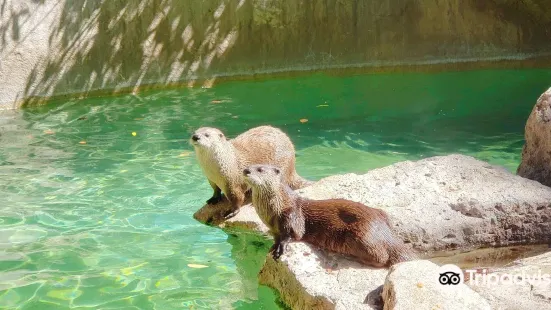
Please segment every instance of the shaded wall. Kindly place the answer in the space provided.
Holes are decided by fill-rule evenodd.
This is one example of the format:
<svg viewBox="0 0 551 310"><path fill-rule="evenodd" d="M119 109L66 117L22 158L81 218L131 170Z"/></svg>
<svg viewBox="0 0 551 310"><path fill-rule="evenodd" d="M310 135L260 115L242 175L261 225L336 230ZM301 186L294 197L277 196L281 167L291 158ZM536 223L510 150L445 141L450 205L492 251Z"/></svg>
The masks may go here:
<svg viewBox="0 0 551 310"><path fill-rule="evenodd" d="M452 62L460 60L517 57L551 52L551 1L543 0L512 1L508 0L189 0L0 0L0 108L16 107L26 99L31 102L50 96L69 94L85 94L99 90L108 92L129 91L145 84L165 85L179 82L207 86L224 76L343 66L362 66L439 61Z"/></svg>

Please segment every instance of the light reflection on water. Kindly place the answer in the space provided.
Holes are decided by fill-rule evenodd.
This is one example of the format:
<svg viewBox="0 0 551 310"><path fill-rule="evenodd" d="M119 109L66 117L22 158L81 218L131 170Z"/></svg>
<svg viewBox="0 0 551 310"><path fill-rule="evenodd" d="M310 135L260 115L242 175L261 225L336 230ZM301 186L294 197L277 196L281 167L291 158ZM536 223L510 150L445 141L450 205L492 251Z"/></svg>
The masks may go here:
<svg viewBox="0 0 551 310"><path fill-rule="evenodd" d="M271 242L248 232L227 233L198 223L191 216L210 197L211 191L198 166L187 140L192 130L205 125L221 127L229 137L260 124L271 124L285 130L297 145L297 168L300 174L313 180L337 173L362 172L404 160L412 160L440 154L464 153L516 170L523 141L523 123L551 74L544 70L493 71L440 74L381 75L340 78L318 77L260 82L229 83L212 89L175 90L126 96L60 102L44 107L0 114L0 307L18 307L22 309L111 308L137 309L226 308L253 309L278 309L274 294L266 288L258 288L256 276ZM480 76L502 85L480 85ZM190 268L188 264L207 265L202 269Z"/></svg>

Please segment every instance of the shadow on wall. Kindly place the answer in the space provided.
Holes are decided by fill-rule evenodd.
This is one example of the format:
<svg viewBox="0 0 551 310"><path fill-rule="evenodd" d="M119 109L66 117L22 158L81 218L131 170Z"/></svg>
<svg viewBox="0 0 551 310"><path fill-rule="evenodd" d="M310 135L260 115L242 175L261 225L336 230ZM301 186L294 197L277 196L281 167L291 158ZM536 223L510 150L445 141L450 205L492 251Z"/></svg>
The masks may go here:
<svg viewBox="0 0 551 310"><path fill-rule="evenodd" d="M244 3L224 1L201 1L200 5L189 5L190 1L133 0L125 1L95 1L77 0L63 2L64 7L58 26L52 31L48 42L50 46L56 46L47 58L47 63L34 68L29 77L25 90L25 96L59 94L66 90L85 92L96 89L114 88L114 91L149 83L165 84L178 81L196 79L215 62L222 58L234 43L238 35L236 26L231 18L223 18L223 14L238 18L240 6Z"/></svg>
<svg viewBox="0 0 551 310"><path fill-rule="evenodd" d="M453 61L462 58L510 57L516 53L551 52L551 2L544 0L510 1L506 0L472 1L447 0L443 1L399 0L309 1L259 0L111 0L107 1L67 0L61 1L39 0L19 0L40 5L61 6L60 13L49 32L47 53L29 73L24 90L18 97L30 98L28 104L40 102L40 97L73 93L85 93L102 89L114 91L131 90L141 85L154 84L164 85L185 81L204 80L203 86L211 86L216 76L227 75L247 75L269 71L369 64L390 61L438 60ZM19 25L21 17L34 13L25 9L15 10L16 0L1 0L2 22L0 32L3 43L6 36L12 36L14 41L20 41Z"/></svg>

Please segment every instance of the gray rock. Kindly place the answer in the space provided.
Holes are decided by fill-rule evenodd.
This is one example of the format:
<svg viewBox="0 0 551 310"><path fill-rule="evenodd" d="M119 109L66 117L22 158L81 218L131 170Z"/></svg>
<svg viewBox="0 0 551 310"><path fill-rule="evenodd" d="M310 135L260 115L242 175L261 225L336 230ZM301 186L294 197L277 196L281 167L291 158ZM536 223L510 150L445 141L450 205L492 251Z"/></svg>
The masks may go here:
<svg viewBox="0 0 551 310"><path fill-rule="evenodd" d="M477 293L463 283L455 285L443 285L438 281L441 270L439 266L429 261L423 260L419 260L397 264L391 267L385 282L383 291L384 307L385 310L414 309L433 309L466 310L483 309L487 310L491 309L489 303Z"/></svg>
<svg viewBox="0 0 551 310"><path fill-rule="evenodd" d="M516 261L514 265L503 268L488 270L484 279L481 271L466 283L468 285L491 303L493 309L511 310L522 309L551 309L551 252L541 255ZM504 280L497 281L495 277L500 277ZM512 278L508 281L509 277L514 277L514 283ZM490 275L494 276L492 279Z"/></svg>
<svg viewBox="0 0 551 310"><path fill-rule="evenodd" d="M433 157L417 161L406 161L370 171L364 175L350 174L330 176L298 191L302 195L314 199L344 198L363 203L369 206L385 210L390 216L397 231L405 241L411 243L417 250L430 252L457 249L470 249L491 246L549 242L551 237L551 189L537 182L517 176L500 167L463 155L450 155ZM225 222L221 220L219 210L225 210L228 201L224 201L215 206L206 205L195 213L194 217L203 223L214 217L213 224L224 226L244 226L267 233L267 228L260 220L250 205L243 207L237 216Z"/></svg>
<svg viewBox="0 0 551 310"><path fill-rule="evenodd" d="M535 180L547 186L551 186L551 87L539 97L527 121L525 128L525 144L522 153L522 159L517 171L517 175L533 180Z"/></svg>
<svg viewBox="0 0 551 310"><path fill-rule="evenodd" d="M363 203L371 207L383 209L390 215L396 230L406 242L410 242L416 249L429 252L456 249L470 249L480 247L529 243L544 243L550 241L551 221L551 188L546 187L537 182L514 175L503 168L495 166L468 156L458 155L432 157L417 161L405 161L386 167L370 171L363 175L349 174L332 176L321 180L312 186L299 190L300 194L313 199L345 198Z"/></svg>
<svg viewBox="0 0 551 310"><path fill-rule="evenodd" d="M357 309L381 309L382 301L380 297L381 287L387 274L387 269L374 269L360 265L341 256L317 250L313 247L301 242L293 242L287 244L284 254L276 263L269 255L259 275L259 282L278 290L282 299L293 309L340 309L344 310Z"/></svg>
<svg viewBox="0 0 551 310"><path fill-rule="evenodd" d="M502 168L462 155L450 155L429 158L417 161L407 161L371 171L362 175L350 174L333 176L320 180L311 186L297 191L302 195L314 199L345 198L385 210L390 216L398 234L423 255L450 250L465 250L492 246L550 242L551 189L536 182L513 174ZM260 274L261 282L279 291L283 300L294 309L381 309L381 303L379 295L387 273L386 269L372 269L361 266L339 255L323 252L303 243L297 242L288 245L280 261L275 262L269 256ZM249 204L235 217L221 224L226 227L243 226L266 233L267 229ZM196 213L196 218L206 219L214 215L213 206L207 206ZM334 271L328 273L328 268Z"/></svg>

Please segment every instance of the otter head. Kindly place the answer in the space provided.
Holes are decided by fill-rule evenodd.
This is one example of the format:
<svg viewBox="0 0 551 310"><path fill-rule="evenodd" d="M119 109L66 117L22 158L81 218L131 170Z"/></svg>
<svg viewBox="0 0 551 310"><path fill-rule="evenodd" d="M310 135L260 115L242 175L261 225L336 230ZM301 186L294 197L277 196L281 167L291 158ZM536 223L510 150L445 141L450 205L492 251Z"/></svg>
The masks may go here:
<svg viewBox="0 0 551 310"><path fill-rule="evenodd" d="M245 177L245 182L254 188L261 189L265 189L278 188L282 181L281 174L281 170L277 167L269 165L252 165L242 171Z"/></svg>
<svg viewBox="0 0 551 310"><path fill-rule="evenodd" d="M225 136L219 129L208 127L201 127L195 131L192 135L190 139L190 143L196 148L203 148L207 149L219 144L222 142L226 142L227 140Z"/></svg>

